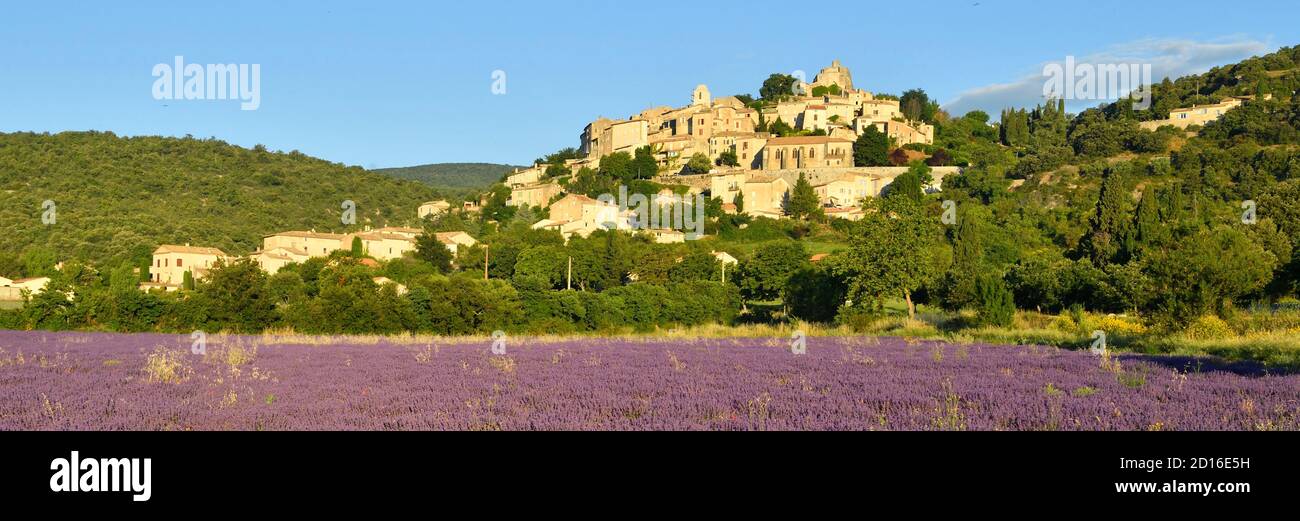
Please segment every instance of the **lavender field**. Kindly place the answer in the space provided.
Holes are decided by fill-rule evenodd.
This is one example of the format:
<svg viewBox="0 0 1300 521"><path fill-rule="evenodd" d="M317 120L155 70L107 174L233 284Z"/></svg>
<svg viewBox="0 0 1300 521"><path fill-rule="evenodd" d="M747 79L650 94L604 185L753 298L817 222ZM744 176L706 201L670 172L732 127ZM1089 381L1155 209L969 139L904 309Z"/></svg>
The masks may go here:
<svg viewBox="0 0 1300 521"><path fill-rule="evenodd" d="M602 339L555 341L511 339L504 355L491 354L491 340L456 342L437 339L322 339L306 337L208 337L204 355L193 354L189 336L0 331L0 430L320 430L324 429L587 430L1298 430L1300 376L1253 367L1217 365L1206 360L1120 356L1106 362L1087 353L1050 348L947 344L871 338L809 338L806 355L793 355L785 339L618 340Z"/></svg>

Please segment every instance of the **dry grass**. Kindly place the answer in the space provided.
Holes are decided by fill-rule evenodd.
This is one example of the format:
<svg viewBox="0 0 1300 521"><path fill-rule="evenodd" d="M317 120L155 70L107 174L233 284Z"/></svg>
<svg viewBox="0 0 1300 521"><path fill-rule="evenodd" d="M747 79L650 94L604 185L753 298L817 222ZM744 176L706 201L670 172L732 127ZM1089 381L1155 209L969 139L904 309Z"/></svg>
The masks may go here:
<svg viewBox="0 0 1300 521"><path fill-rule="evenodd" d="M767 338L780 347L798 331L809 337L873 338L890 337L961 344L978 342L1011 345L1045 345L1076 349L1090 346L1092 331L1101 330L1107 333L1108 347L1121 351L1185 355L1212 355L1234 360L1254 360L1275 365L1300 367L1300 317L1277 315L1245 316L1233 323L1236 333L1223 338L1210 340L1152 330L1136 317L1085 313L1078 322L1067 313L1053 315L1031 312L1018 312L1011 327L961 327L971 316L936 313L919 313L916 320L898 316L886 316L849 326L804 323L750 324L731 326L712 324L637 332L630 330L558 334L507 336L508 349L576 342L597 338L621 342L655 343L667 341L682 342L711 339ZM216 360L233 369L251 362L256 356L258 346L291 345L394 345L412 348L418 362L427 363L440 346L489 345L494 341L491 335L445 336L407 333L392 335L307 335L286 328L251 337L214 335L214 343L225 346L216 350ZM11 356L0 356L0 365L18 362ZM433 352L419 351L431 347Z"/></svg>
<svg viewBox="0 0 1300 521"><path fill-rule="evenodd" d="M147 356L146 363L143 370L149 383L157 383L178 384L185 381L193 374L193 370L185 361L185 351L158 346L152 353Z"/></svg>

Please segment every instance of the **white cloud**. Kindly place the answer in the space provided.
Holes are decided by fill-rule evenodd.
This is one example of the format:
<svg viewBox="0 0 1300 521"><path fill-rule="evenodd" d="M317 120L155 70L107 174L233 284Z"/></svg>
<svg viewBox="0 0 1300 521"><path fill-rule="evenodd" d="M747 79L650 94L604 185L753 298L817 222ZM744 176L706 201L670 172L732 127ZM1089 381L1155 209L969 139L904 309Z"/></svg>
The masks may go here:
<svg viewBox="0 0 1300 521"><path fill-rule="evenodd" d="M1173 79L1192 74L1202 73L1216 66L1237 62L1251 56L1264 54L1272 48L1264 41L1244 38L1223 41L1204 42L1182 39L1145 39L1114 46L1106 50L1075 58L1079 64L1120 63L1139 63L1151 65L1153 82L1158 82L1167 77ZM1060 60L1042 63L1030 74L1008 83L995 84L968 90L942 107L952 115L961 115L976 109L985 111L996 119L1002 109L1016 107L1032 107L1043 102L1043 89L1045 78L1042 73L1043 67L1051 63L1064 63L1064 55ZM1067 110L1076 111L1099 105L1100 101L1067 102Z"/></svg>

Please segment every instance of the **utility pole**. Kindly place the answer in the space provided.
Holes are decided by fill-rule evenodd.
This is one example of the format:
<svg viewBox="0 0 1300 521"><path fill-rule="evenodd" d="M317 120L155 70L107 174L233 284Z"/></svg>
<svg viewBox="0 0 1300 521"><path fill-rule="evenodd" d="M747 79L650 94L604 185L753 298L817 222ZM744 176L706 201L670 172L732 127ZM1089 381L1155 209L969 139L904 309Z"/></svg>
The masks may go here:
<svg viewBox="0 0 1300 521"><path fill-rule="evenodd" d="M490 248L490 244L485 244L484 259L484 271L483 276L485 281L488 280L489 256Z"/></svg>
<svg viewBox="0 0 1300 521"><path fill-rule="evenodd" d="M572 275L572 259L571 255L568 259L568 265L566 279L566 289L571 291L572 287L571 281Z"/></svg>

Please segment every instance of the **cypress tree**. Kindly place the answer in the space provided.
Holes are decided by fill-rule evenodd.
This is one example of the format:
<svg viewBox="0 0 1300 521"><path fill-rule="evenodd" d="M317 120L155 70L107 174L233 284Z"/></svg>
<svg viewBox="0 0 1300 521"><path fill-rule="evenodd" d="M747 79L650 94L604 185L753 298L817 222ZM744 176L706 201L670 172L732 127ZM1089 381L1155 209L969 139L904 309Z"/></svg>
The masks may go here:
<svg viewBox="0 0 1300 521"><path fill-rule="evenodd" d="M1122 257L1123 240L1129 232L1130 217L1128 215L1129 196L1125 188L1124 176L1119 169L1112 168L1107 170L1102 182L1095 213L1090 222L1090 229L1081 242L1082 251L1098 268L1113 263L1121 263L1125 261Z"/></svg>
<svg viewBox="0 0 1300 521"><path fill-rule="evenodd" d="M913 171L909 171L896 177L894 181L888 186L888 197L906 197L915 202L921 201L923 194L919 177Z"/></svg>
<svg viewBox="0 0 1300 521"><path fill-rule="evenodd" d="M1001 277L993 276L981 276L977 283L979 299L978 320L981 325L1005 327L1010 326L1014 319L1015 309L1013 295Z"/></svg>
<svg viewBox="0 0 1300 521"><path fill-rule="evenodd" d="M1135 245L1138 250L1145 250L1163 244L1165 227L1161 221L1160 210L1160 204L1157 194L1149 190L1143 194L1137 209L1132 235L1134 239ZM1130 257L1137 252L1129 251Z"/></svg>
<svg viewBox="0 0 1300 521"><path fill-rule="evenodd" d="M963 211L958 226L954 240L953 264L945 277L943 301L944 307L951 310L958 310L976 303L977 294L976 279L981 271L983 260L982 254L983 250L982 239L979 232L979 223L971 211Z"/></svg>

